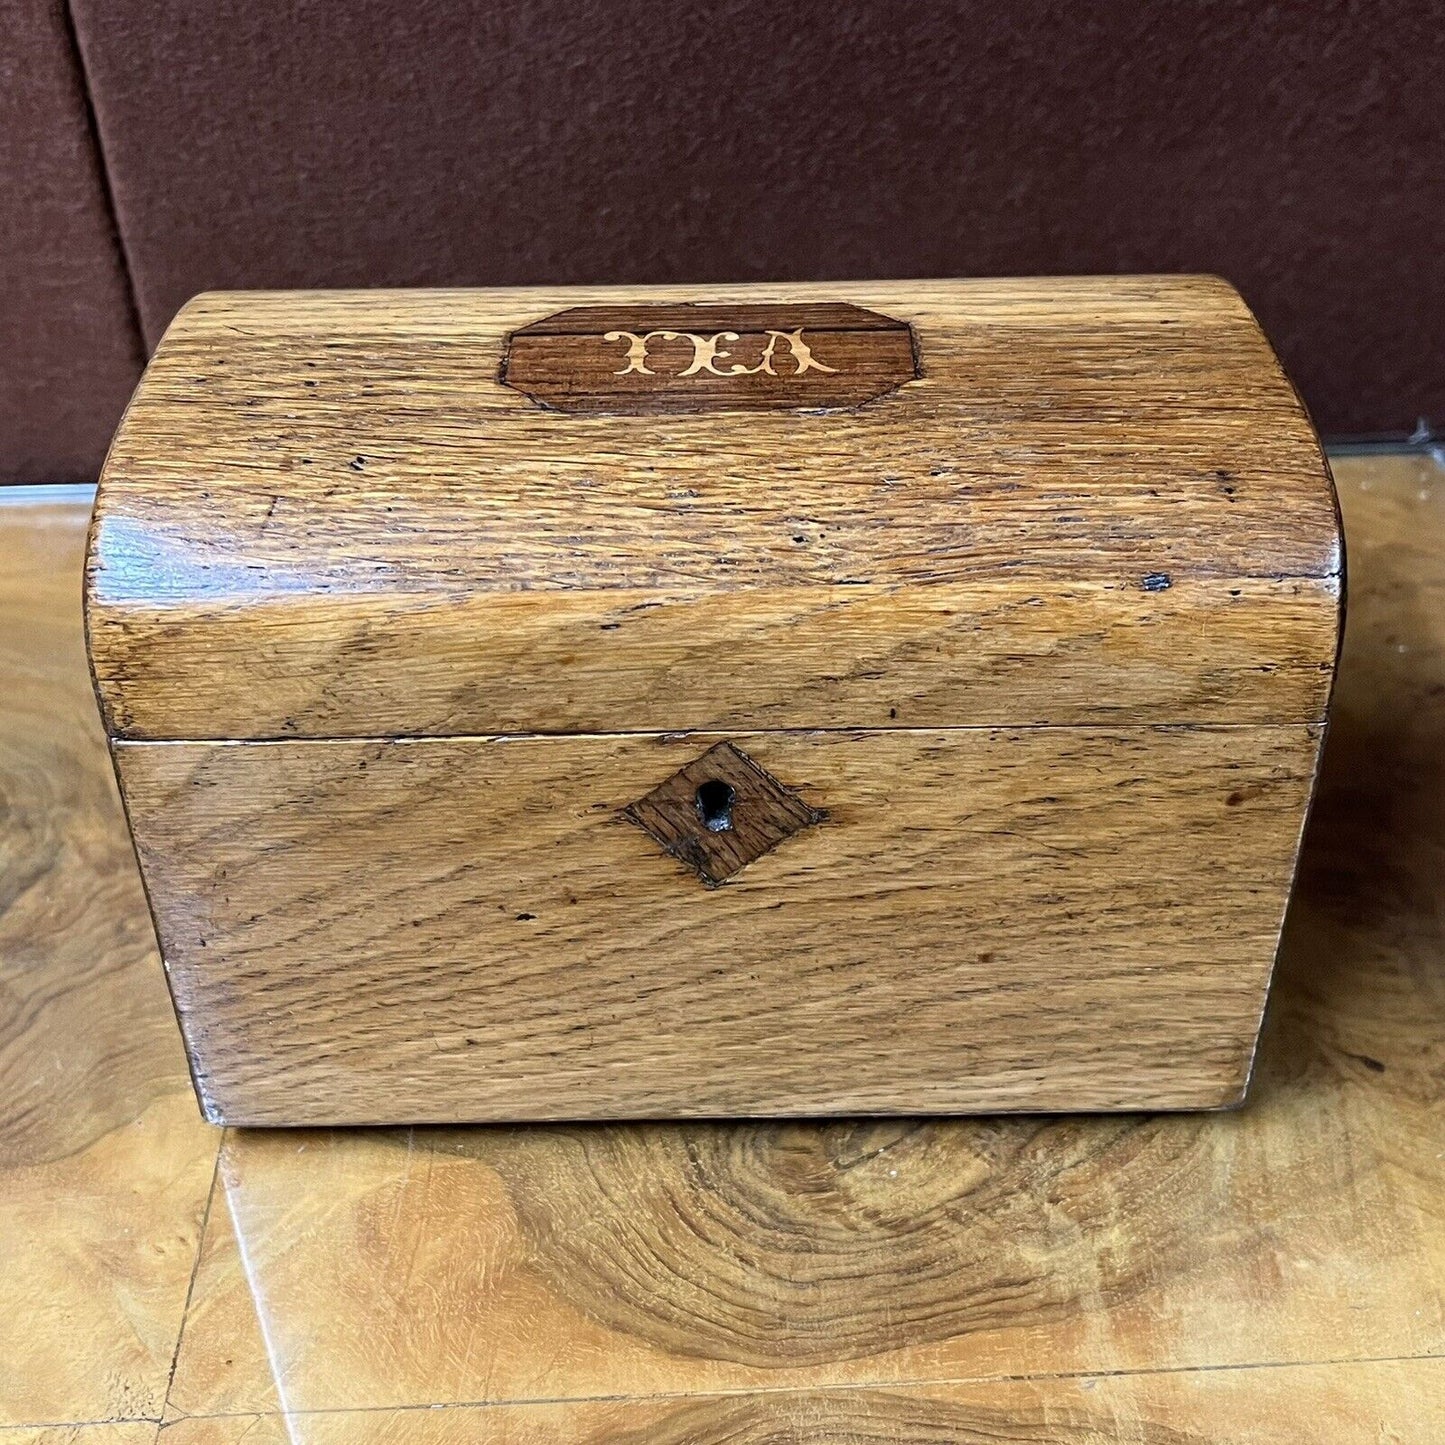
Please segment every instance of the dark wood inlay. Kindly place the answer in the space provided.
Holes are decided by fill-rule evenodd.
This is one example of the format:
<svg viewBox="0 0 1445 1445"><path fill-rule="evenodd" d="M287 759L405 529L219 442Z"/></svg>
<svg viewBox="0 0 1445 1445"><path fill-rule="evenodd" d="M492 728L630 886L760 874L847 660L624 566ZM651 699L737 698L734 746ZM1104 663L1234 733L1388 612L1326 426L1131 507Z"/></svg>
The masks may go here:
<svg viewBox="0 0 1445 1445"><path fill-rule="evenodd" d="M566 412L643 413L717 410L849 408L875 399L919 375L914 338L908 324L849 304L756 304L591 306L569 308L510 334L501 379L546 407Z"/></svg>
<svg viewBox="0 0 1445 1445"><path fill-rule="evenodd" d="M827 813L813 808L729 742L717 744L622 812L649 833L666 851L690 867L707 886L717 886L793 834L824 819Z"/></svg>

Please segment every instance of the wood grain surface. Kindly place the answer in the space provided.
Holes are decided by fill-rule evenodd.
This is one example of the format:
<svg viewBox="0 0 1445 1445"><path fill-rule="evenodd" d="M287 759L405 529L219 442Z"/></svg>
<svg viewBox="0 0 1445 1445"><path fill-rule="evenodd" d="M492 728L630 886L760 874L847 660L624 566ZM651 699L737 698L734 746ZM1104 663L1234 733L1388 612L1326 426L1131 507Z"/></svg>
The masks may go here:
<svg viewBox="0 0 1445 1445"><path fill-rule="evenodd" d="M1252 318L1229 287L1205 277L610 290L211 295L190 304L161 344L104 471L89 573L89 617L96 678L113 732L141 739L1033 723L1319 721L1335 654L1340 556L1333 500L1311 427ZM856 303L913 325L922 376L854 412L562 417L497 380L507 334L569 306L669 301Z"/></svg>
<svg viewBox="0 0 1445 1445"><path fill-rule="evenodd" d="M215 1134L199 1123L85 669L78 601L86 506L0 504L0 954L0 1426L159 1415L167 1386L215 1156ZM134 1426L86 1434L97 1445L135 1441Z"/></svg>
<svg viewBox="0 0 1445 1445"><path fill-rule="evenodd" d="M116 755L198 1086L211 1117L238 1125L1129 1107L1216 1107L1238 1101L1245 1084L1315 765L1316 728L1024 729L731 735L749 758L826 815L709 892L622 811L722 739L707 735L215 744L119 744Z"/></svg>
<svg viewBox="0 0 1445 1445"><path fill-rule="evenodd" d="M661 599L643 590L490 594L438 603L408 602L405 633L394 635L396 598L349 595L319 616L305 601L196 599L180 619L172 608L127 609L124 661L97 660L115 728L126 737L277 738L292 735L368 736L466 732L486 718L500 731L633 731L751 727L857 727L1108 723L1160 716L1183 722L1307 722L1322 717L1332 678L1339 592L1337 580L1199 579L1145 592L1141 578L1110 584L1007 581L914 589L854 585L811 594L752 588L730 596L726 609L696 595ZM242 655L238 632L258 649ZM109 682L117 664L127 681Z"/></svg>
<svg viewBox="0 0 1445 1445"><path fill-rule="evenodd" d="M1352 607L1334 719L1251 1103L1238 1113L1099 1119L983 1119L915 1125L703 1125L313 1132L229 1131L197 1262L192 1244L212 1152L220 1132L197 1125L153 952L123 964L114 939L144 940L146 923L83 679L77 603L82 513L0 513L0 654L5 658L3 823L5 1098L7 1140L0 1181L7 1225L0 1237L0 1439L27 1445L139 1445L155 1436L174 1445L449 1445L452 1440L619 1442L873 1440L1219 1442L1240 1445L1428 1445L1440 1438L1445 1352L1445 1115L1445 934L1445 469L1420 456L1336 461L1352 554Z"/></svg>
<svg viewBox="0 0 1445 1445"><path fill-rule="evenodd" d="M158 1437L158 1428L155 1423L142 1420L111 1423L80 1423L32 1427L0 1427L0 1445L154 1445Z"/></svg>
<svg viewBox="0 0 1445 1445"><path fill-rule="evenodd" d="M257 1416L183 1418L164 1431L165 1445L472 1445L480 1439L492 1445L1114 1445L1223 1445L1240 1441L1252 1445L1390 1445L1445 1436L1445 1360L1135 1376L968 1382L883 1389L783 1391L677 1400L623 1401Z"/></svg>

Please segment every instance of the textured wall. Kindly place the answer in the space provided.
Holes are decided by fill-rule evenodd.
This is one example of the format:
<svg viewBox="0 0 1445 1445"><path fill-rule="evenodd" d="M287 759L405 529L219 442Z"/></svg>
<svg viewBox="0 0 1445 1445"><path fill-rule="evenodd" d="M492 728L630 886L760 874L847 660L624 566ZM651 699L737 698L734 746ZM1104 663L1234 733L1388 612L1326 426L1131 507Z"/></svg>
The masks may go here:
<svg viewBox="0 0 1445 1445"><path fill-rule="evenodd" d="M145 334L153 341L180 302L202 287L938 275L1201 269L1229 275L1262 315L1321 425L1332 433L1410 430L1421 413L1445 423L1445 269L1437 259L1445 197L1445 30L1428 0L1177 3L861 3L857 0L716 0L708 6L623 0L73 0ZM114 419L111 392L94 407Z"/></svg>
<svg viewBox="0 0 1445 1445"><path fill-rule="evenodd" d="M92 137L71 37L61 0L0 0L0 482L39 483L92 480L122 407L140 372L141 347Z"/></svg>

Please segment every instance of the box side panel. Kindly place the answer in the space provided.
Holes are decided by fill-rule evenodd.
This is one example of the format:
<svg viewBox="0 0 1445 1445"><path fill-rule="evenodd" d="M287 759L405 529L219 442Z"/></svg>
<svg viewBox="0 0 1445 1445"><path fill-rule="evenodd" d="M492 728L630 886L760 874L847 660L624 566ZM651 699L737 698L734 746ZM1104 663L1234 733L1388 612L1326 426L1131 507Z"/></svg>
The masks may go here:
<svg viewBox="0 0 1445 1445"><path fill-rule="evenodd" d="M620 811L721 740L717 735L216 744L121 744L116 752L183 1025L207 1108L231 1124L297 1124L728 1115L1217 1107L1240 1097L1255 1041L1316 758L1317 728L1050 729L732 734L735 745L828 818L788 838L719 887L709 889Z"/></svg>

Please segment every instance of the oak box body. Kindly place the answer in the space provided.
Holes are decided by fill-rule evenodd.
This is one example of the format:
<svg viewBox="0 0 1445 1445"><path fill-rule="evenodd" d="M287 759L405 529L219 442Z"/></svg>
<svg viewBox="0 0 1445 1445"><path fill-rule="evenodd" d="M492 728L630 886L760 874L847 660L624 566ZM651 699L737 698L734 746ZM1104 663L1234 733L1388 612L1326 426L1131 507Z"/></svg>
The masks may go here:
<svg viewBox="0 0 1445 1445"><path fill-rule="evenodd" d="M1245 1088L1320 747L1337 645L1342 553L1330 480L1309 422L1252 318L1230 288L1206 277L623 289L207 295L188 305L161 343L117 437L99 489L86 588L92 666L198 1092L208 1117L237 1125L717 1115L1221 1107Z"/></svg>

